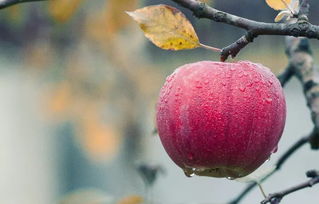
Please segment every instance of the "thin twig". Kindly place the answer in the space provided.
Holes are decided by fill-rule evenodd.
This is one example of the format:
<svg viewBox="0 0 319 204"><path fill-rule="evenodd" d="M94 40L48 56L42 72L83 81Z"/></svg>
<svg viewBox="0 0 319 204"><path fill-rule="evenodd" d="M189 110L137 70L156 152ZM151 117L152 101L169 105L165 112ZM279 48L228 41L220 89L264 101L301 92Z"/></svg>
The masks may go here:
<svg viewBox="0 0 319 204"><path fill-rule="evenodd" d="M291 78L294 74L293 69L291 66L288 66L282 73L277 76L277 77L280 82L283 88L286 84Z"/></svg>
<svg viewBox="0 0 319 204"><path fill-rule="evenodd" d="M278 160L275 165L276 168L271 172L263 177L259 182L261 183L265 181L270 177L276 172L279 171L284 164L290 157L292 155L309 141L309 136L305 136L300 139L287 150ZM228 203L231 204L237 204L252 190L257 186L257 183L255 182L248 184L246 188L234 199L230 202Z"/></svg>
<svg viewBox="0 0 319 204"><path fill-rule="evenodd" d="M319 177L318 175L315 177L313 177L307 181L297 185L289 188L285 190L275 193L273 193L266 197L261 203L262 204L268 204L266 203L275 204L280 203L283 198L284 197L292 193L306 188L311 187L319 183Z"/></svg>
<svg viewBox="0 0 319 204"><path fill-rule="evenodd" d="M248 44L255 38L260 35L276 35L293 36L298 37L303 36L309 38L314 38L319 39L319 26L311 24L304 18L301 18L296 22L290 24L286 23L268 23L260 22L241 17L224 12L211 7L204 3L199 1L193 0L172 0L182 6L191 10L194 14L196 16L200 18L207 18L217 22L219 22L227 24L244 29L249 33L242 37L234 43L224 48L221 54L221 59L226 60L229 56L233 57L237 55L240 50ZM306 13L307 3L302 2L301 10ZM246 36L249 35L249 38Z"/></svg>

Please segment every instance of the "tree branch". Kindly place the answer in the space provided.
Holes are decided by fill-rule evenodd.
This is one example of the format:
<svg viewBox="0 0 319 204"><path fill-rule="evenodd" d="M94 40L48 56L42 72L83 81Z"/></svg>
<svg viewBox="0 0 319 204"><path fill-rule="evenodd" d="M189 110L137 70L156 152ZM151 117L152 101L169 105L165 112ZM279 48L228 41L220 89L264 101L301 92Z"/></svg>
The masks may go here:
<svg viewBox="0 0 319 204"><path fill-rule="evenodd" d="M283 88L286 84L291 78L294 74L293 69L291 66L288 66L282 73L277 76L277 77L280 82Z"/></svg>
<svg viewBox="0 0 319 204"><path fill-rule="evenodd" d="M303 37L319 39L319 26L308 23L305 13L309 12L306 9L308 5L307 1L303 1L301 7L301 13L300 17L297 22L289 24L287 23L267 23L255 21L245 18L223 12L213 8L202 2L194 0L172 0L182 6L191 10L196 17L201 18L207 18L217 22L219 22L227 24L244 29L248 32L246 35L242 37L234 43L224 48L221 54L221 61L226 60L230 56L235 57L241 49L251 42L253 41L253 39L260 35L279 35L299 37Z"/></svg>
<svg viewBox="0 0 319 204"><path fill-rule="evenodd" d="M314 125L314 129L311 135L310 142L312 149L319 149L319 81L318 68L314 66L312 54L309 43L309 40L305 38L300 38L286 37L286 52L289 58L289 64L294 74L299 80L303 87L304 94L307 102L307 105L310 110L311 114L311 118Z"/></svg>
<svg viewBox="0 0 319 204"><path fill-rule="evenodd" d="M308 177L310 177L312 178L307 181L302 183L295 186L289 188L280 192L275 193L271 194L265 199L261 202L261 204L265 204L269 203L272 204L276 204L280 203L283 198L284 197L292 193L306 188L311 187L319 183L319 176L318 171L308 171L307 174ZM309 176L310 175L312 176Z"/></svg>
<svg viewBox="0 0 319 204"><path fill-rule="evenodd" d="M298 151L303 145L309 142L309 140L310 136L305 136L300 139L287 150L278 160L275 165L275 169L271 172L263 177L259 182L261 183L265 181L275 173L281 169L281 168L284 164L290 157L292 155ZM230 202L228 203L231 204L237 204L252 190L257 186L257 183L255 182L248 184L246 188L234 199Z"/></svg>
<svg viewBox="0 0 319 204"><path fill-rule="evenodd" d="M30 2L43 1L47 1L45 0L0 0L0 9L3 9L16 4Z"/></svg>

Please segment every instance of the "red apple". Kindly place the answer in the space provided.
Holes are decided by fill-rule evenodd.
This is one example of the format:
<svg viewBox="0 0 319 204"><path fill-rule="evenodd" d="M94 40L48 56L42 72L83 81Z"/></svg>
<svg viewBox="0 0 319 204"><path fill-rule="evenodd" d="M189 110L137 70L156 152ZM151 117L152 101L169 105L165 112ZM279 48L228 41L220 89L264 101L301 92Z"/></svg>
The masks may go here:
<svg viewBox="0 0 319 204"><path fill-rule="evenodd" d="M202 176L239 178L248 175L262 164L275 152L284 128L286 115L286 107L284 95L280 83L272 72L261 64L257 64L247 61L243 61L232 63L203 61L191 64L187 64L179 68L171 75L167 79L161 90L157 106L156 118L158 131L161 141L166 151L173 161L189 176L194 174Z"/></svg>

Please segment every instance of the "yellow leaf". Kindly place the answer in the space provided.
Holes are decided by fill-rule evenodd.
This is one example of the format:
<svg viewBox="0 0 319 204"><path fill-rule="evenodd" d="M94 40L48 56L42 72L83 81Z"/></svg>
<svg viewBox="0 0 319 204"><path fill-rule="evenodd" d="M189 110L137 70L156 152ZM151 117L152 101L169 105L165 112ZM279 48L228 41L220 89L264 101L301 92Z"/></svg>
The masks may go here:
<svg viewBox="0 0 319 204"><path fill-rule="evenodd" d="M291 0L266 0L266 3L272 8L276 10L283 10L287 9L288 5L290 4Z"/></svg>
<svg viewBox="0 0 319 204"><path fill-rule="evenodd" d="M139 25L144 32L145 36L150 40L157 46L163 49L172 50L192 49L200 46L199 40L195 31L191 24L184 15L184 14L177 9L166 5L157 5L155 6L150 6L139 9L132 12L127 12Z"/></svg>
<svg viewBox="0 0 319 204"><path fill-rule="evenodd" d="M114 40L119 32L128 25L132 23L130 17L125 14L125 10L132 10L136 8L139 0L107 0L103 6L102 6L94 13L91 12L86 20L85 27L86 32L88 37L94 40L100 42L98 43L107 49L111 50L110 42L114 42Z"/></svg>

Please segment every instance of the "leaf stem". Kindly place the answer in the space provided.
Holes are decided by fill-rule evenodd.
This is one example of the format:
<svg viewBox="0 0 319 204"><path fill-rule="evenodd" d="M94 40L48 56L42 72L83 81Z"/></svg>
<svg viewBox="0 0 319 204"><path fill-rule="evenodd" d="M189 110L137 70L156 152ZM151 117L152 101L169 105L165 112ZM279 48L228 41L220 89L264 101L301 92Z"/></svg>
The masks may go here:
<svg viewBox="0 0 319 204"><path fill-rule="evenodd" d="M223 49L213 47L200 43L200 45L199 43L200 47L210 50L214 51L215 52L221 52L222 50Z"/></svg>

